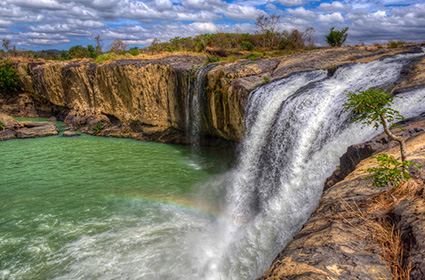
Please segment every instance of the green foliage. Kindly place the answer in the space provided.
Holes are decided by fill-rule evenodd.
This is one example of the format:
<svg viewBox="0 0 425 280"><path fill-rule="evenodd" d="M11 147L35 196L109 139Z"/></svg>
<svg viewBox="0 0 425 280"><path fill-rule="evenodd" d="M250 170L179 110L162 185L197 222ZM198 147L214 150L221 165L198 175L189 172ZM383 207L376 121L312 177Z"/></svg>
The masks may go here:
<svg viewBox="0 0 425 280"><path fill-rule="evenodd" d="M350 109L354 113L358 115L351 121L356 122L360 122L364 124L371 125L372 124L377 130L382 122L382 117L384 117L388 123L392 123L400 120L404 120L403 116L396 110L389 107L393 102L394 96L386 93L382 90L378 89L369 89L365 91L347 92L346 93L348 96L348 102L342 105L347 109ZM394 128L394 125L390 126Z"/></svg>
<svg viewBox="0 0 425 280"><path fill-rule="evenodd" d="M330 33L326 36L325 37L327 41L328 44L333 47L340 47L346 40L348 34L346 34L348 27L345 28L340 31L339 30L335 30L335 26L330 29Z"/></svg>
<svg viewBox="0 0 425 280"><path fill-rule="evenodd" d="M241 44L242 50L248 51L252 51L254 49L254 45L249 41L242 41Z"/></svg>
<svg viewBox="0 0 425 280"><path fill-rule="evenodd" d="M119 56L114 53L106 53L101 55L100 55L95 59L94 63L100 63L110 60L115 59Z"/></svg>
<svg viewBox="0 0 425 280"><path fill-rule="evenodd" d="M403 41L399 41L389 40L388 43L388 47L391 48L396 48L400 46L402 46L406 43Z"/></svg>
<svg viewBox="0 0 425 280"><path fill-rule="evenodd" d="M216 56L207 56L207 61L203 64L206 65L207 65L211 63L218 62L220 61L220 57Z"/></svg>
<svg viewBox="0 0 425 280"><path fill-rule="evenodd" d="M64 50L63 49L60 53L60 55L61 59L65 60L69 60L70 59L69 52Z"/></svg>
<svg viewBox="0 0 425 280"><path fill-rule="evenodd" d="M134 56L136 56L140 53L139 52L138 48L133 48L129 50L128 53Z"/></svg>
<svg viewBox="0 0 425 280"><path fill-rule="evenodd" d="M96 134L102 133L101 132L104 128L104 127L101 121L99 121L96 127L95 125L92 130L94 130L92 131Z"/></svg>
<svg viewBox="0 0 425 280"><path fill-rule="evenodd" d="M4 130L5 126L4 123L0 121L0 129L1 131Z"/></svg>
<svg viewBox="0 0 425 280"><path fill-rule="evenodd" d="M0 88L2 88L11 91L15 91L15 93L18 89L20 80L16 72L15 68L14 68L9 60L5 60L0 62Z"/></svg>
<svg viewBox="0 0 425 280"><path fill-rule="evenodd" d="M269 77L265 76L264 75L264 80L262 84L264 85L270 82L271 81Z"/></svg>
<svg viewBox="0 0 425 280"><path fill-rule="evenodd" d="M26 72L27 75L31 76L32 74L31 70L28 65L25 65L24 68Z"/></svg>
<svg viewBox="0 0 425 280"><path fill-rule="evenodd" d="M93 59L97 57L97 52L96 48L92 45L88 45L87 48L87 53L89 58L93 58Z"/></svg>
<svg viewBox="0 0 425 280"><path fill-rule="evenodd" d="M392 156L388 156L387 154L380 154L372 157L378 161L379 167L370 168L365 171L367 173L372 174L365 179L373 178L373 185L379 187L386 186L389 184L396 187L400 185L401 181L404 180L408 181L411 177L406 167L413 166L422 169L414 163L406 160L402 162L400 162Z"/></svg>
<svg viewBox="0 0 425 280"><path fill-rule="evenodd" d="M87 48L86 48L81 45L77 45L70 48L68 52L69 56L70 59L79 58L84 58L89 57L89 53Z"/></svg>
<svg viewBox="0 0 425 280"><path fill-rule="evenodd" d="M263 57L263 54L257 52L253 52L249 54L244 56L243 58L252 60L253 61L257 61L255 60L259 57Z"/></svg>

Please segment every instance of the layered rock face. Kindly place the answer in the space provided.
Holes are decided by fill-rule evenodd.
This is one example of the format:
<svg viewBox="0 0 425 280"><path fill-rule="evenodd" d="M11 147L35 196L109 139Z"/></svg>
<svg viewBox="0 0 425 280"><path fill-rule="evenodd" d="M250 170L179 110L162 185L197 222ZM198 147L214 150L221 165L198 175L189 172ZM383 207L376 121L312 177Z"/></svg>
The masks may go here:
<svg viewBox="0 0 425 280"><path fill-rule="evenodd" d="M55 63L37 67L33 71L33 94L40 98L63 108L68 111L65 120L70 125L83 131L90 132L101 123L99 132L121 136L127 133L129 137L168 142L184 142L185 114L185 103L188 85L188 73L193 66L202 62L200 58L186 57L170 57L166 59L147 62L128 60L99 65L87 62L71 63Z"/></svg>
<svg viewBox="0 0 425 280"><path fill-rule="evenodd" d="M55 116L60 120L65 120L71 128L94 134L133 138L151 141L174 143L190 143L187 131L189 110L189 91L199 70L203 65L205 58L186 56L172 56L164 58L151 60L120 60L99 64L95 64L88 60L60 62L35 61L31 62L15 62L23 85L23 92L16 94L0 94L0 110L20 116ZM231 63L217 65L205 74L202 86L204 90L202 101L202 130L206 137L215 137L238 142L243 138L244 132L243 118L245 105L251 91L272 80L281 78L293 72L306 71L317 69L327 69L331 72L339 65L347 63L364 62L403 52L419 51L413 47L392 49L368 47L324 49L298 53L288 56L265 59L259 58L254 61L246 59ZM425 64L423 60L407 71L406 77L394 90L400 90L425 84L425 78L422 71Z"/></svg>

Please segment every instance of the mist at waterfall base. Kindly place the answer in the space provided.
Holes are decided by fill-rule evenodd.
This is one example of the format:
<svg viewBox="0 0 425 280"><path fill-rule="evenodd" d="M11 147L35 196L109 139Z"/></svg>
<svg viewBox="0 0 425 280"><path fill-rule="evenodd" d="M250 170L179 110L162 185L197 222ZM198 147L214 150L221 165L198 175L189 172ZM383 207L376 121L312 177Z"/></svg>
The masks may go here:
<svg viewBox="0 0 425 280"><path fill-rule="evenodd" d="M33 205L35 198L23 195L27 190L21 184L16 191L21 193L19 197L0 195L1 208L0 215L0 250L7 253L0 256L0 277L7 279L24 279L32 275L47 279L254 279L264 272L281 249L287 244L317 206L325 179L338 166L338 160L349 145L366 140L381 132L349 122L350 114L341 107L346 100L345 92L385 86L396 82L404 67L421 54L410 54L391 57L365 64L356 64L340 67L331 78L322 70L294 74L261 87L250 94L246 109L246 136L240 147L238 160L233 168L212 172L212 165L224 163L220 159L212 160L208 157L194 157L196 161L203 158L204 162L198 162L197 168L193 168L190 153L182 157L173 152L173 165L166 172L160 168L171 159L151 163L152 171L137 168L138 160L153 147L143 148L141 142L104 138L100 141L128 141L123 144L96 144L91 148L102 147L97 156L103 153L107 159L97 159L99 164L120 166L114 163L116 154L124 154L118 160L123 164L128 156L130 162L124 166L130 170L119 179L107 178L106 182L99 176L93 175L89 184L70 178L60 184L68 188L44 188L36 185L37 179L29 188L34 194L41 188L50 212L43 209L25 210L23 206L15 207L8 202ZM425 88L399 94L393 107L407 118L417 116L425 111ZM14 148L24 145L37 150L31 143L44 143L53 147L51 142L59 136L43 139L4 142ZM87 150L70 149L66 157L73 157L70 172L77 168L78 158L89 156ZM149 192L140 187L144 172L154 172L156 183L151 181ZM25 180L20 174L9 180L0 180L0 191ZM157 155L166 157L173 149L161 144L154 144ZM68 209L71 198L62 201L48 197L67 195L58 191L76 195L73 208ZM21 164L30 164L21 158L19 162L10 161L11 166L2 169L10 173ZM87 146L99 137L83 136ZM182 187L177 189L169 182L174 176ZM98 197L95 205L84 205L92 197ZM39 151L38 157L52 157ZM161 191L162 181L167 182L165 190ZM29 154L23 146L20 152ZM127 194L130 199L123 199L123 193ZM42 160L43 164L48 165L49 160ZM108 153L108 149L113 149L114 153ZM36 218L32 222L25 219ZM139 177L132 178L133 173ZM113 179L116 185L110 184Z"/></svg>

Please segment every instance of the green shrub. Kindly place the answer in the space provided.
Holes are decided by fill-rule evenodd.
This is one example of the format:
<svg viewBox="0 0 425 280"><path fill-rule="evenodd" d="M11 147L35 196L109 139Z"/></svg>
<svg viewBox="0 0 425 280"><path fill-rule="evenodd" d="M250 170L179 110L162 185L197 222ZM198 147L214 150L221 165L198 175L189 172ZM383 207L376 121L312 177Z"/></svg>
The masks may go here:
<svg viewBox="0 0 425 280"><path fill-rule="evenodd" d="M1 131L4 130L5 126L4 123L0 121L0 129Z"/></svg>
<svg viewBox="0 0 425 280"><path fill-rule="evenodd" d="M409 173L407 168L410 166L414 166L420 169L422 168L418 166L412 162L407 160L400 162L392 156L388 156L387 154L381 154L371 157L378 161L379 167L370 168L366 170L367 173L372 174L365 179L373 178L373 185L379 187L390 185L395 186L395 187L399 186L402 180L408 181L411 177Z"/></svg>
<svg viewBox="0 0 425 280"><path fill-rule="evenodd" d="M252 51L254 49L254 45L249 41L242 41L241 44L242 50L248 51Z"/></svg>
<svg viewBox="0 0 425 280"><path fill-rule="evenodd" d="M15 91L15 93L18 89L20 80L16 72L15 68L14 68L9 60L5 60L1 62L0 63L0 88L2 88L11 91Z"/></svg>
<svg viewBox="0 0 425 280"><path fill-rule="evenodd" d="M206 65L207 65L211 63L218 62L220 61L220 57L216 56L207 56L207 61L203 64Z"/></svg>
<svg viewBox="0 0 425 280"><path fill-rule="evenodd" d="M265 76L264 75L264 80L262 84L264 85L270 82L271 81L269 77Z"/></svg>
<svg viewBox="0 0 425 280"><path fill-rule="evenodd" d="M388 43L388 47L391 48L397 48L398 47L398 43L397 42L393 40L389 40Z"/></svg>
<svg viewBox="0 0 425 280"><path fill-rule="evenodd" d="M259 57L262 57L263 55L261 53L253 52L249 54L244 56L243 58L252 60L253 61L257 61L255 60Z"/></svg>
<svg viewBox="0 0 425 280"><path fill-rule="evenodd" d="M334 31L335 27L333 27L330 29L330 33L326 36L325 37L327 41L328 44L333 47L341 47L342 44L346 41L347 35L346 33L348 29L348 27L345 28L340 31L339 30L335 30Z"/></svg>
<svg viewBox="0 0 425 280"><path fill-rule="evenodd" d="M99 121L96 127L95 125L92 130L92 131L96 134L102 133L101 132L104 128L104 127L101 121Z"/></svg>
<svg viewBox="0 0 425 280"><path fill-rule="evenodd" d="M130 54L134 56L137 56L139 53L138 49L132 48L134 49L131 49L127 52Z"/></svg>
<svg viewBox="0 0 425 280"><path fill-rule="evenodd" d="M115 59L119 56L114 53L106 53L101 55L100 55L95 59L94 63L100 63L110 60Z"/></svg>

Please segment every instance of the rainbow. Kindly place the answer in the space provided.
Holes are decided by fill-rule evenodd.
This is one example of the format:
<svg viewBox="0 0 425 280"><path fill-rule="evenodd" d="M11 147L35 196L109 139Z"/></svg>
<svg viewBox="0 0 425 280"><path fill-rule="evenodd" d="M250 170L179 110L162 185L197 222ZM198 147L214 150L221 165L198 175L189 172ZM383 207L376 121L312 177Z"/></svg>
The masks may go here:
<svg viewBox="0 0 425 280"><path fill-rule="evenodd" d="M175 197L167 198L161 198L149 196L145 197L108 197L107 200L117 200L134 201L139 203L143 203L153 205L158 205L162 207L168 208L172 208L182 212L186 212L207 218L224 218L220 214L218 209L214 209L213 205L208 205L207 202L203 203L196 203L195 201L187 199Z"/></svg>

